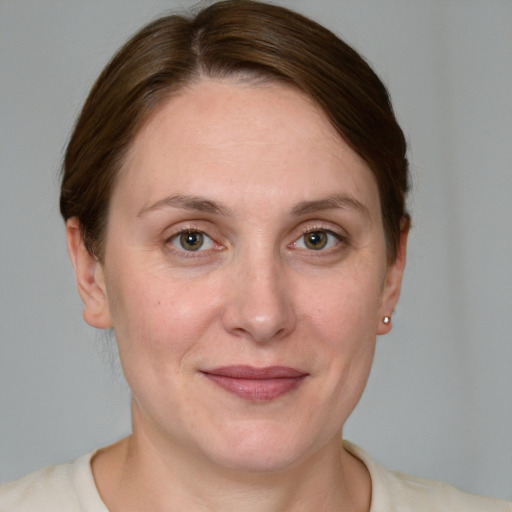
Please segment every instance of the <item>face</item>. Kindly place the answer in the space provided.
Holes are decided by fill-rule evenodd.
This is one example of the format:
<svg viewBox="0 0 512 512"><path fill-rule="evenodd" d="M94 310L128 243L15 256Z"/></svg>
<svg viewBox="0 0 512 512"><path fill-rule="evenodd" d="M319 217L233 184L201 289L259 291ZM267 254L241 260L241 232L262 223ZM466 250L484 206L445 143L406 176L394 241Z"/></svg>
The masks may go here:
<svg viewBox="0 0 512 512"><path fill-rule="evenodd" d="M281 469L314 454L339 437L343 424L362 394L371 367L376 337L390 328L382 323L382 316L391 314L398 296L402 271L401 260L388 267L378 191L375 179L362 159L339 138L324 115L299 92L281 85L243 85L225 82L202 81L191 86L162 106L136 137L111 200L104 264L89 270L89 285L96 289L84 298L86 320L98 327L114 326L125 376L133 393L134 435L144 435L218 465L239 469Z"/></svg>

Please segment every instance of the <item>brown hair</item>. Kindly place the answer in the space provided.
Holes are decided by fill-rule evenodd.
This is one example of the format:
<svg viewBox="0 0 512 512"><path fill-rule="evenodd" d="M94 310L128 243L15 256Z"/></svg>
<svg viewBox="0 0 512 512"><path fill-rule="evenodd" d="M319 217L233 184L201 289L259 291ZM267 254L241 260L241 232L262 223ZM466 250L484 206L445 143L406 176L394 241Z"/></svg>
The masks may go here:
<svg viewBox="0 0 512 512"><path fill-rule="evenodd" d="M394 115L386 88L369 66L357 52L325 28L303 16L281 7L248 0L228 0L213 4L192 17L173 15L160 18L144 27L120 49L98 78L85 103L69 142L63 163L60 209L65 220L74 217L78 218L86 246L91 253L102 259L110 198L127 149L150 114L173 93L201 77L223 78L237 75L281 81L300 89L322 108L339 134L368 164L378 183L389 261L395 260L401 229L410 222L405 207L405 197L408 187L408 168L405 139Z"/></svg>

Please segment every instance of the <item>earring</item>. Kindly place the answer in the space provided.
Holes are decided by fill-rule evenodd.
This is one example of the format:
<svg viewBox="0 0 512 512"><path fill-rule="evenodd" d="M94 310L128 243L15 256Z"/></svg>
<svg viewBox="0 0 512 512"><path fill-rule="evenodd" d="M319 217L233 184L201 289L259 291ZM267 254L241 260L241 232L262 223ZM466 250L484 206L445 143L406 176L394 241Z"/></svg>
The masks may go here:
<svg viewBox="0 0 512 512"><path fill-rule="evenodd" d="M383 324L385 325L389 325L391 321L391 317L389 316L384 316L382 320Z"/></svg>

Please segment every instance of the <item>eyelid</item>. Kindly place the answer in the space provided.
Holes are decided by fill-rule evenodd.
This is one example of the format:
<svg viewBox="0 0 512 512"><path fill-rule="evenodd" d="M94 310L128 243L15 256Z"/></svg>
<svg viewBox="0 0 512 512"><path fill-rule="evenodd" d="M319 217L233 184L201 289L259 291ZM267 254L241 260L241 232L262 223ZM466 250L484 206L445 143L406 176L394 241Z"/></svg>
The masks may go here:
<svg viewBox="0 0 512 512"><path fill-rule="evenodd" d="M309 250L317 252L324 252L330 250L328 249L333 249L332 244L332 240L329 240L329 238L335 238L335 245L338 245L341 239L339 235L332 231L323 229L321 230L309 230L299 237L294 244L296 247L300 242L304 245L301 249ZM306 247L305 244L304 238L311 233L321 233L325 234L328 238L327 239L326 246L315 249Z"/></svg>
<svg viewBox="0 0 512 512"><path fill-rule="evenodd" d="M181 251L182 250L186 252L198 252L204 251L212 248L214 244L214 240L205 233L201 231L195 230L183 230L175 234L169 240L172 246ZM181 238L185 235L189 235L192 234L199 234L201 237L201 246L196 249L192 249L189 251L184 247L180 247L181 243Z"/></svg>
<svg viewBox="0 0 512 512"><path fill-rule="evenodd" d="M306 252L311 255L320 256L331 254L340 250L349 243L349 235L344 232L340 232L341 228L338 230L328 227L324 224L310 226L305 229L301 230L300 236L297 237L288 247L293 248ZM330 247L317 249L317 250L306 247L300 247L299 244L308 233L314 233L316 232L322 232L336 239L335 245Z"/></svg>
<svg viewBox="0 0 512 512"><path fill-rule="evenodd" d="M165 235L163 243L167 251L179 256L187 258L205 256L213 251L218 251L224 249L223 245L217 242L215 238L210 235L205 229L202 229L192 224L188 224L181 227L173 229L170 233ZM206 248L201 247L196 250L187 250L178 246L173 243L177 238L186 233L199 233L210 242Z"/></svg>
<svg viewBox="0 0 512 512"><path fill-rule="evenodd" d="M214 252L222 251L227 248L224 244L217 241L217 237L210 235L211 230L203 227L199 227L199 224L187 222L174 227L169 233L164 236L163 243L166 249L170 252L181 257L186 257L190 258L210 255ZM301 228L288 245L288 248L295 249L319 256L335 253L350 243L350 236L340 227L331 227L332 224L320 223ZM305 247L298 247L298 242L306 235L313 232L322 232L336 239L336 243L333 247L321 248L317 250ZM185 233L197 233L201 233L210 242L206 248L201 247L196 250L188 250L176 246L173 242L181 235Z"/></svg>

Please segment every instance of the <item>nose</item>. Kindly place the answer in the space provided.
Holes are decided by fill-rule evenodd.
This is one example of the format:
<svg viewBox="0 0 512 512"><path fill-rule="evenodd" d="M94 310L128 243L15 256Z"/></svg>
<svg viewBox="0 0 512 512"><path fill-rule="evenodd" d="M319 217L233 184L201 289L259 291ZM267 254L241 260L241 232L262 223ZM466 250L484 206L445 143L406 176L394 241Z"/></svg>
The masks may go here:
<svg viewBox="0 0 512 512"><path fill-rule="evenodd" d="M224 328L229 332L237 336L246 338L261 343L281 339L294 330L296 322L296 316L292 299L292 287L284 272L271 256L247 259L238 265L236 270L232 275L229 298L224 310L223 318Z"/></svg>

